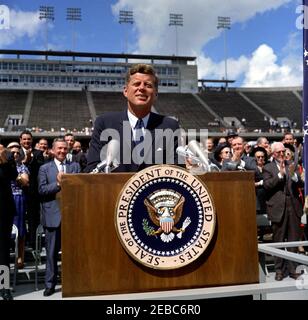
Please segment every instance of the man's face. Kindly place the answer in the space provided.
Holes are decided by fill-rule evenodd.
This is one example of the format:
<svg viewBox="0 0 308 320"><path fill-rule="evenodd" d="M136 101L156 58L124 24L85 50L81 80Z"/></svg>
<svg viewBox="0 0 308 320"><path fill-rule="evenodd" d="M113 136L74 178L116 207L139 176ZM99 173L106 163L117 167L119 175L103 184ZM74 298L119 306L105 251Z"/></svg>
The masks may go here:
<svg viewBox="0 0 308 320"><path fill-rule="evenodd" d="M77 152L80 152L81 150L81 143L77 141L76 141L73 146L73 150Z"/></svg>
<svg viewBox="0 0 308 320"><path fill-rule="evenodd" d="M241 155L244 151L244 146L243 141L241 137L237 137L233 139L231 144L233 152L239 152Z"/></svg>
<svg viewBox="0 0 308 320"><path fill-rule="evenodd" d="M268 149L269 145L269 141L266 139L262 139L260 144L258 145L260 146L264 148L264 149Z"/></svg>
<svg viewBox="0 0 308 320"><path fill-rule="evenodd" d="M69 136L65 136L65 138L64 138L68 145L68 149L71 150L73 147L75 141L74 136L67 135Z"/></svg>
<svg viewBox="0 0 308 320"><path fill-rule="evenodd" d="M289 134L291 135L286 135L284 139L284 143L293 145L294 143L294 139L293 135Z"/></svg>
<svg viewBox="0 0 308 320"><path fill-rule="evenodd" d="M142 111L146 111L150 112L152 106L156 98L157 92L155 86L154 77L151 75L139 73L135 73L130 77L130 81L128 83L125 87L123 93L126 98L127 98L128 102L128 106L130 110L133 113Z"/></svg>
<svg viewBox="0 0 308 320"><path fill-rule="evenodd" d="M39 142L38 146L39 150L44 151L46 151L48 148L48 144L46 140L43 139L42 138Z"/></svg>
<svg viewBox="0 0 308 320"><path fill-rule="evenodd" d="M57 142L55 142L55 143L52 150L53 153L55 158L59 161L61 162L65 160L67 155L68 151L67 143L59 141Z"/></svg>
<svg viewBox="0 0 308 320"><path fill-rule="evenodd" d="M20 145L27 150L31 148L32 144L32 139L31 135L27 134L23 134L20 139Z"/></svg>
<svg viewBox="0 0 308 320"><path fill-rule="evenodd" d="M285 159L285 148L283 144L281 143L279 143L279 144L275 146L275 148L273 152L273 158L277 160L279 162L284 161Z"/></svg>

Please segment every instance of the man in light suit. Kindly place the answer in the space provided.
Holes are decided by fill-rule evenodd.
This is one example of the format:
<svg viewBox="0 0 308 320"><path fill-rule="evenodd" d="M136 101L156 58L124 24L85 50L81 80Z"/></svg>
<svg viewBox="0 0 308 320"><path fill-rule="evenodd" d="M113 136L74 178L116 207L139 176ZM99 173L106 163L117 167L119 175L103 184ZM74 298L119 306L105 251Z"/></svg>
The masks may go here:
<svg viewBox="0 0 308 320"><path fill-rule="evenodd" d="M127 110L120 112L112 112L104 114L96 119L94 130L91 140L88 155L88 163L85 172L91 172L104 158L102 150L111 139L119 140L120 144L120 155L118 160L120 164L115 171L120 172L134 172L139 171L151 165L164 163L177 164L178 160L176 152L180 135L179 126L178 122L170 117L164 116L151 112L151 109L157 97L158 87L158 79L152 66L144 64L138 64L129 69L126 78L126 84L123 91L124 96L127 98ZM119 134L114 137L115 132Z"/></svg>
<svg viewBox="0 0 308 320"><path fill-rule="evenodd" d="M45 230L47 260L46 264L45 287L44 296L49 296L55 292L55 288L57 281L58 268L57 267L57 258L61 243L61 216L59 200L59 193L61 190L61 180L64 173L80 173L80 167L78 163L68 161L66 157L68 150L67 142L61 138L56 138L53 143L52 150L54 155L54 159L40 167L38 177L38 183L39 193L41 197L41 222Z"/></svg>
<svg viewBox="0 0 308 320"><path fill-rule="evenodd" d="M265 165L263 169L263 185L266 191L267 201L267 209L268 217L272 224L274 242L294 241L298 241L300 237L300 223L303 212L302 204L299 195L298 188L304 185L300 175L295 169L294 163L288 163L285 159L285 146L280 142L276 142L272 144L273 161ZM289 260L285 260L276 256L275 261L276 280L281 281L285 277L289 276L294 279L298 278L300 274L296 273L296 263ZM297 248L293 247L287 249L292 252L296 252Z"/></svg>

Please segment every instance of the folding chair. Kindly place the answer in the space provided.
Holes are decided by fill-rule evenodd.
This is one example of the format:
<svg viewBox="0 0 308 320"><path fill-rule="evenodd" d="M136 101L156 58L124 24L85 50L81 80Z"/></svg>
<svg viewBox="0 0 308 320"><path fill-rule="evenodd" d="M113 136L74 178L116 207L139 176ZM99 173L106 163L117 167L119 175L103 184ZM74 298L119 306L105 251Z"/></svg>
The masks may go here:
<svg viewBox="0 0 308 320"><path fill-rule="evenodd" d="M18 266L17 262L18 258L18 229L16 225L14 224L13 223L11 235L11 239L14 240L14 250L13 254L14 260L14 272L12 289L14 292L15 290L17 276Z"/></svg>
<svg viewBox="0 0 308 320"><path fill-rule="evenodd" d="M38 288L38 266L42 264L41 257L42 259L42 240L44 236L45 238L45 234L43 226L41 224L37 227L36 232L36 242L34 255L35 263L35 289L37 292Z"/></svg>

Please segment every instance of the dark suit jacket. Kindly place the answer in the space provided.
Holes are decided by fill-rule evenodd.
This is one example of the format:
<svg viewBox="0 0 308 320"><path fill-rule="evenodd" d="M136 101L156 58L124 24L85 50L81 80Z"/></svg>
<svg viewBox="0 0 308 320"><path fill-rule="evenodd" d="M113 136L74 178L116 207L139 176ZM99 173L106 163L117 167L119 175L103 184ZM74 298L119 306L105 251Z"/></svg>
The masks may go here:
<svg viewBox="0 0 308 320"><path fill-rule="evenodd" d="M129 126L127 111L122 112L112 112L104 114L96 119L94 131L92 135L88 156L88 163L85 172L91 172L103 159L101 159L101 150L111 139L112 134L111 129L115 130L118 134L118 138L120 143L120 165L114 172L137 172L151 165L165 163L174 164L178 164L178 158L176 153L176 149L178 145L178 136L170 135L166 138L159 136L154 137L156 129L169 129L173 132L180 128L178 122L170 117L164 116L151 112L146 129L151 133L151 136L146 134L145 137L145 145L144 154L146 161L140 163L128 162L123 158L127 157L134 147L134 143L132 140L132 131L130 127L128 133L126 130L123 134L124 128L123 122L127 120L127 125ZM102 132L106 132L106 130L110 130L110 138L106 141L101 141L101 136Z"/></svg>
<svg viewBox="0 0 308 320"><path fill-rule="evenodd" d="M45 162L44 156L42 151L34 149L32 149L32 152L33 156L29 162L25 164L29 170L30 173L29 178L29 187L25 188L25 190L26 194L30 194L32 198L34 196L38 197L37 196L38 190L37 182L37 178L40 166L44 164ZM20 149L21 159L23 159L25 155L22 148Z"/></svg>
<svg viewBox="0 0 308 320"><path fill-rule="evenodd" d="M267 203L267 211L269 219L273 222L278 223L280 222L283 216L285 210L286 200L286 195L289 194L291 199L293 209L295 214L299 217L301 217L303 213L301 201L300 202L298 187L302 187L303 183L298 173L298 182L294 182L289 176L288 166L286 166L287 175L281 180L278 176L279 170L275 161L273 162L266 164L263 170L263 185L266 191Z"/></svg>
<svg viewBox="0 0 308 320"><path fill-rule="evenodd" d="M59 227L61 220L61 214L58 200L56 198L57 193L62 189L57 184L57 178L58 170L56 165L54 161L51 161L40 167L38 177L38 187L39 193L41 197L41 222L44 227ZM78 163L72 162L66 162L66 173L80 173L80 167Z"/></svg>

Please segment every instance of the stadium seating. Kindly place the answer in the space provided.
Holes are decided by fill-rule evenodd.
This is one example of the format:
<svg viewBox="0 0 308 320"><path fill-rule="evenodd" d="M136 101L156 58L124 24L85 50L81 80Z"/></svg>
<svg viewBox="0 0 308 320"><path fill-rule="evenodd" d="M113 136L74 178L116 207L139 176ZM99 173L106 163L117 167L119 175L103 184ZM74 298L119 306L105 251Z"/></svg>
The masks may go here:
<svg viewBox="0 0 308 320"><path fill-rule="evenodd" d="M294 95L292 91L257 91L255 92L245 92L245 95L254 102L260 107L274 118L285 117L292 121L296 122L297 125L296 128L301 128L302 124L301 103L298 98Z"/></svg>
<svg viewBox="0 0 308 320"><path fill-rule="evenodd" d="M160 93L158 99L155 104L156 110L161 114L173 116L179 120L181 126L185 129L199 129L204 128L204 129L209 127L209 122L214 122L214 116L207 111L194 97L192 94L163 93ZM219 131L219 128L215 128L215 131Z"/></svg>
<svg viewBox="0 0 308 320"><path fill-rule="evenodd" d="M126 100L122 93L116 92L91 92L92 94L93 102L96 110L96 114L99 115L105 113L103 112L116 111L120 111L125 110L126 106L127 105Z"/></svg>
<svg viewBox="0 0 308 320"><path fill-rule="evenodd" d="M55 131L60 131L61 127L72 130L76 128L79 132L83 128L89 126L89 121L91 117L87 102L85 93L78 91L35 91L34 93L32 106L29 119L28 127L38 127L47 130L55 129Z"/></svg>
<svg viewBox="0 0 308 320"><path fill-rule="evenodd" d="M218 92L209 90L198 94L198 98L207 105L210 111L191 93L159 93L158 100L154 103L155 110L159 113L177 118L184 129L207 129L211 132L222 132L225 128L221 122L217 121L215 114L222 118L235 118L239 120L245 119L244 126L247 132L258 131L267 132L269 128L269 119L265 119L266 113L274 118L287 118L297 124L296 129L301 129L301 102L302 90L297 90L295 95L292 88L284 90L269 90L265 89L245 90L231 88L228 92L222 91ZM92 112L92 116L96 116L88 103L86 91L43 91L35 90L33 94L33 100L29 110L29 120L27 124L27 128L40 128L45 131L64 131L60 129L79 131L92 126L90 109ZM5 122L10 114L24 115L28 92L24 90L0 90L0 128L5 128ZM96 115L109 111L115 111L126 110L126 99L121 92L96 92L90 91ZM241 96L240 91L257 106L255 107ZM24 129L24 126L13 126L10 131Z"/></svg>
<svg viewBox="0 0 308 320"><path fill-rule="evenodd" d="M20 90L1 90L0 93L0 127L5 127L5 122L8 116L13 114L15 115L19 114L23 115L24 113L25 106L28 93L28 91Z"/></svg>
<svg viewBox="0 0 308 320"><path fill-rule="evenodd" d="M255 129L260 129L263 131L267 131L269 126L268 127L268 122L264 122L264 115L256 109L236 92L234 90L229 92L209 92L203 93L199 96L212 108L212 110L216 113L222 118L227 117L236 117L240 122L243 118L247 121L245 123L245 127L248 131L252 131Z"/></svg>

